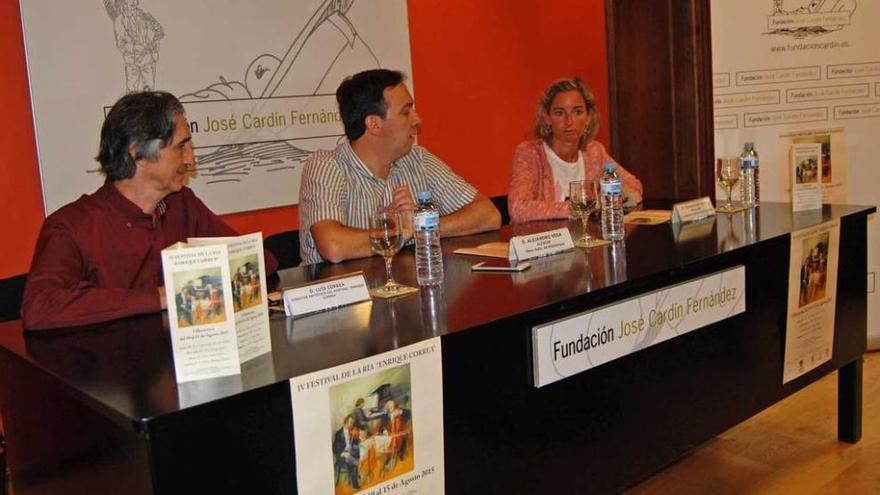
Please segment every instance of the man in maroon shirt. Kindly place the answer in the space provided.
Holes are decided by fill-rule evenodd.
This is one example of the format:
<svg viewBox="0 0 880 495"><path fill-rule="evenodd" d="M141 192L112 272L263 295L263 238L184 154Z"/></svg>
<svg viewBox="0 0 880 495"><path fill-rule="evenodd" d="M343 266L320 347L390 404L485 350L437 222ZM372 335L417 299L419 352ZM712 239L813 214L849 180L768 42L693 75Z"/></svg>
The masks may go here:
<svg viewBox="0 0 880 495"><path fill-rule="evenodd" d="M22 316L26 329L37 330L93 323L139 314L158 312L166 308L160 250L188 237L239 235L207 208L184 184L195 163L189 126L181 103L170 93L149 91L129 94L120 99L108 113L102 126L100 150L97 158L106 177L106 183L91 195L85 195L50 215L44 223L37 244L22 303ZM275 272L278 262L266 253L267 274Z"/></svg>

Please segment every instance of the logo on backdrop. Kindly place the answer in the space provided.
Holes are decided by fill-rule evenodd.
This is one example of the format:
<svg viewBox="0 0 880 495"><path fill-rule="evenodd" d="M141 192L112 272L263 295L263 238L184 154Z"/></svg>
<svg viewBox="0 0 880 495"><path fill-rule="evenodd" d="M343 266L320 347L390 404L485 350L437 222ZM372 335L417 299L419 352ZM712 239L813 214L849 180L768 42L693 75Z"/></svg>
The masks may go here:
<svg viewBox="0 0 880 495"><path fill-rule="evenodd" d="M850 25L852 16L856 9L857 0L774 0L772 13L767 17L767 25L768 31L764 34L790 36L795 38L820 37L845 28Z"/></svg>

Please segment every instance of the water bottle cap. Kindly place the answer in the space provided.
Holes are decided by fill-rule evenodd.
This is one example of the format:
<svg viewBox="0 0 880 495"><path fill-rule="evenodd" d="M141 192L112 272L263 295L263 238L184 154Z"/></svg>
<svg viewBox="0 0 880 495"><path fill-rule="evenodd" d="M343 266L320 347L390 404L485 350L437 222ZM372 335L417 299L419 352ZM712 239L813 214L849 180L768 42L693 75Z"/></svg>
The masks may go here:
<svg viewBox="0 0 880 495"><path fill-rule="evenodd" d="M610 173L614 171L616 168L616 164L612 162L609 162L605 164L603 168L606 173Z"/></svg>
<svg viewBox="0 0 880 495"><path fill-rule="evenodd" d="M753 142L748 142L744 143L745 150L750 150L754 148L754 146Z"/></svg>
<svg viewBox="0 0 880 495"><path fill-rule="evenodd" d="M426 190L427 191L420 191L416 193L417 200L420 202L424 202L429 201L431 200L432 196L431 192Z"/></svg>

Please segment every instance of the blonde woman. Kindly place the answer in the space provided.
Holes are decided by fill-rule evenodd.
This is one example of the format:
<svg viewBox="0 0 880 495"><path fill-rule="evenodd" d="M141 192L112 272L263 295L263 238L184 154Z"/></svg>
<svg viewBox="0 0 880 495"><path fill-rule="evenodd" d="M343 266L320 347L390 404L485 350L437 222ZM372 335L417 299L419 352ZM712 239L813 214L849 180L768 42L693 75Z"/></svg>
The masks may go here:
<svg viewBox="0 0 880 495"><path fill-rule="evenodd" d="M571 181L598 179L602 172L604 164L615 161L606 151L603 145L594 139L598 132L600 117L594 97L583 81L578 77L559 79L545 90L538 104L534 130L536 139L523 142L516 147L513 159L511 179L508 194L508 207L512 223L551 219L569 218L571 214L567 200L568 185ZM617 173L621 176L627 205L635 205L641 202L643 189L640 181L632 174L618 164Z"/></svg>

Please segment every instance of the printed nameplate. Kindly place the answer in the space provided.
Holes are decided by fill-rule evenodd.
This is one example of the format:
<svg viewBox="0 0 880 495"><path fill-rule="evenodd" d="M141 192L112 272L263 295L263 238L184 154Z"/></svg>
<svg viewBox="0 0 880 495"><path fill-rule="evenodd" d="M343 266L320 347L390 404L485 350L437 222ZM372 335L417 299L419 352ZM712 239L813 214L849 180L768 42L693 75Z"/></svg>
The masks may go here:
<svg viewBox="0 0 880 495"><path fill-rule="evenodd" d="M573 249L574 245L570 232L566 227L558 229L524 236L515 236L510 239L509 255L509 259L522 261L554 254Z"/></svg>
<svg viewBox="0 0 880 495"><path fill-rule="evenodd" d="M741 313L746 310L745 291L745 270L743 266L733 268L576 315L532 328L534 386L539 388L616 359Z"/></svg>
<svg viewBox="0 0 880 495"><path fill-rule="evenodd" d="M336 308L370 299L368 288L362 271L350 274L342 275L287 289L283 293L283 301L286 315L296 317Z"/></svg>
<svg viewBox="0 0 880 495"><path fill-rule="evenodd" d="M671 225L676 243L683 243L715 234L712 232L716 222L716 217L712 216L691 222L679 223L672 223Z"/></svg>
<svg viewBox="0 0 880 495"><path fill-rule="evenodd" d="M715 215L715 210L708 196L674 204L672 215L672 222L675 223L689 222Z"/></svg>

